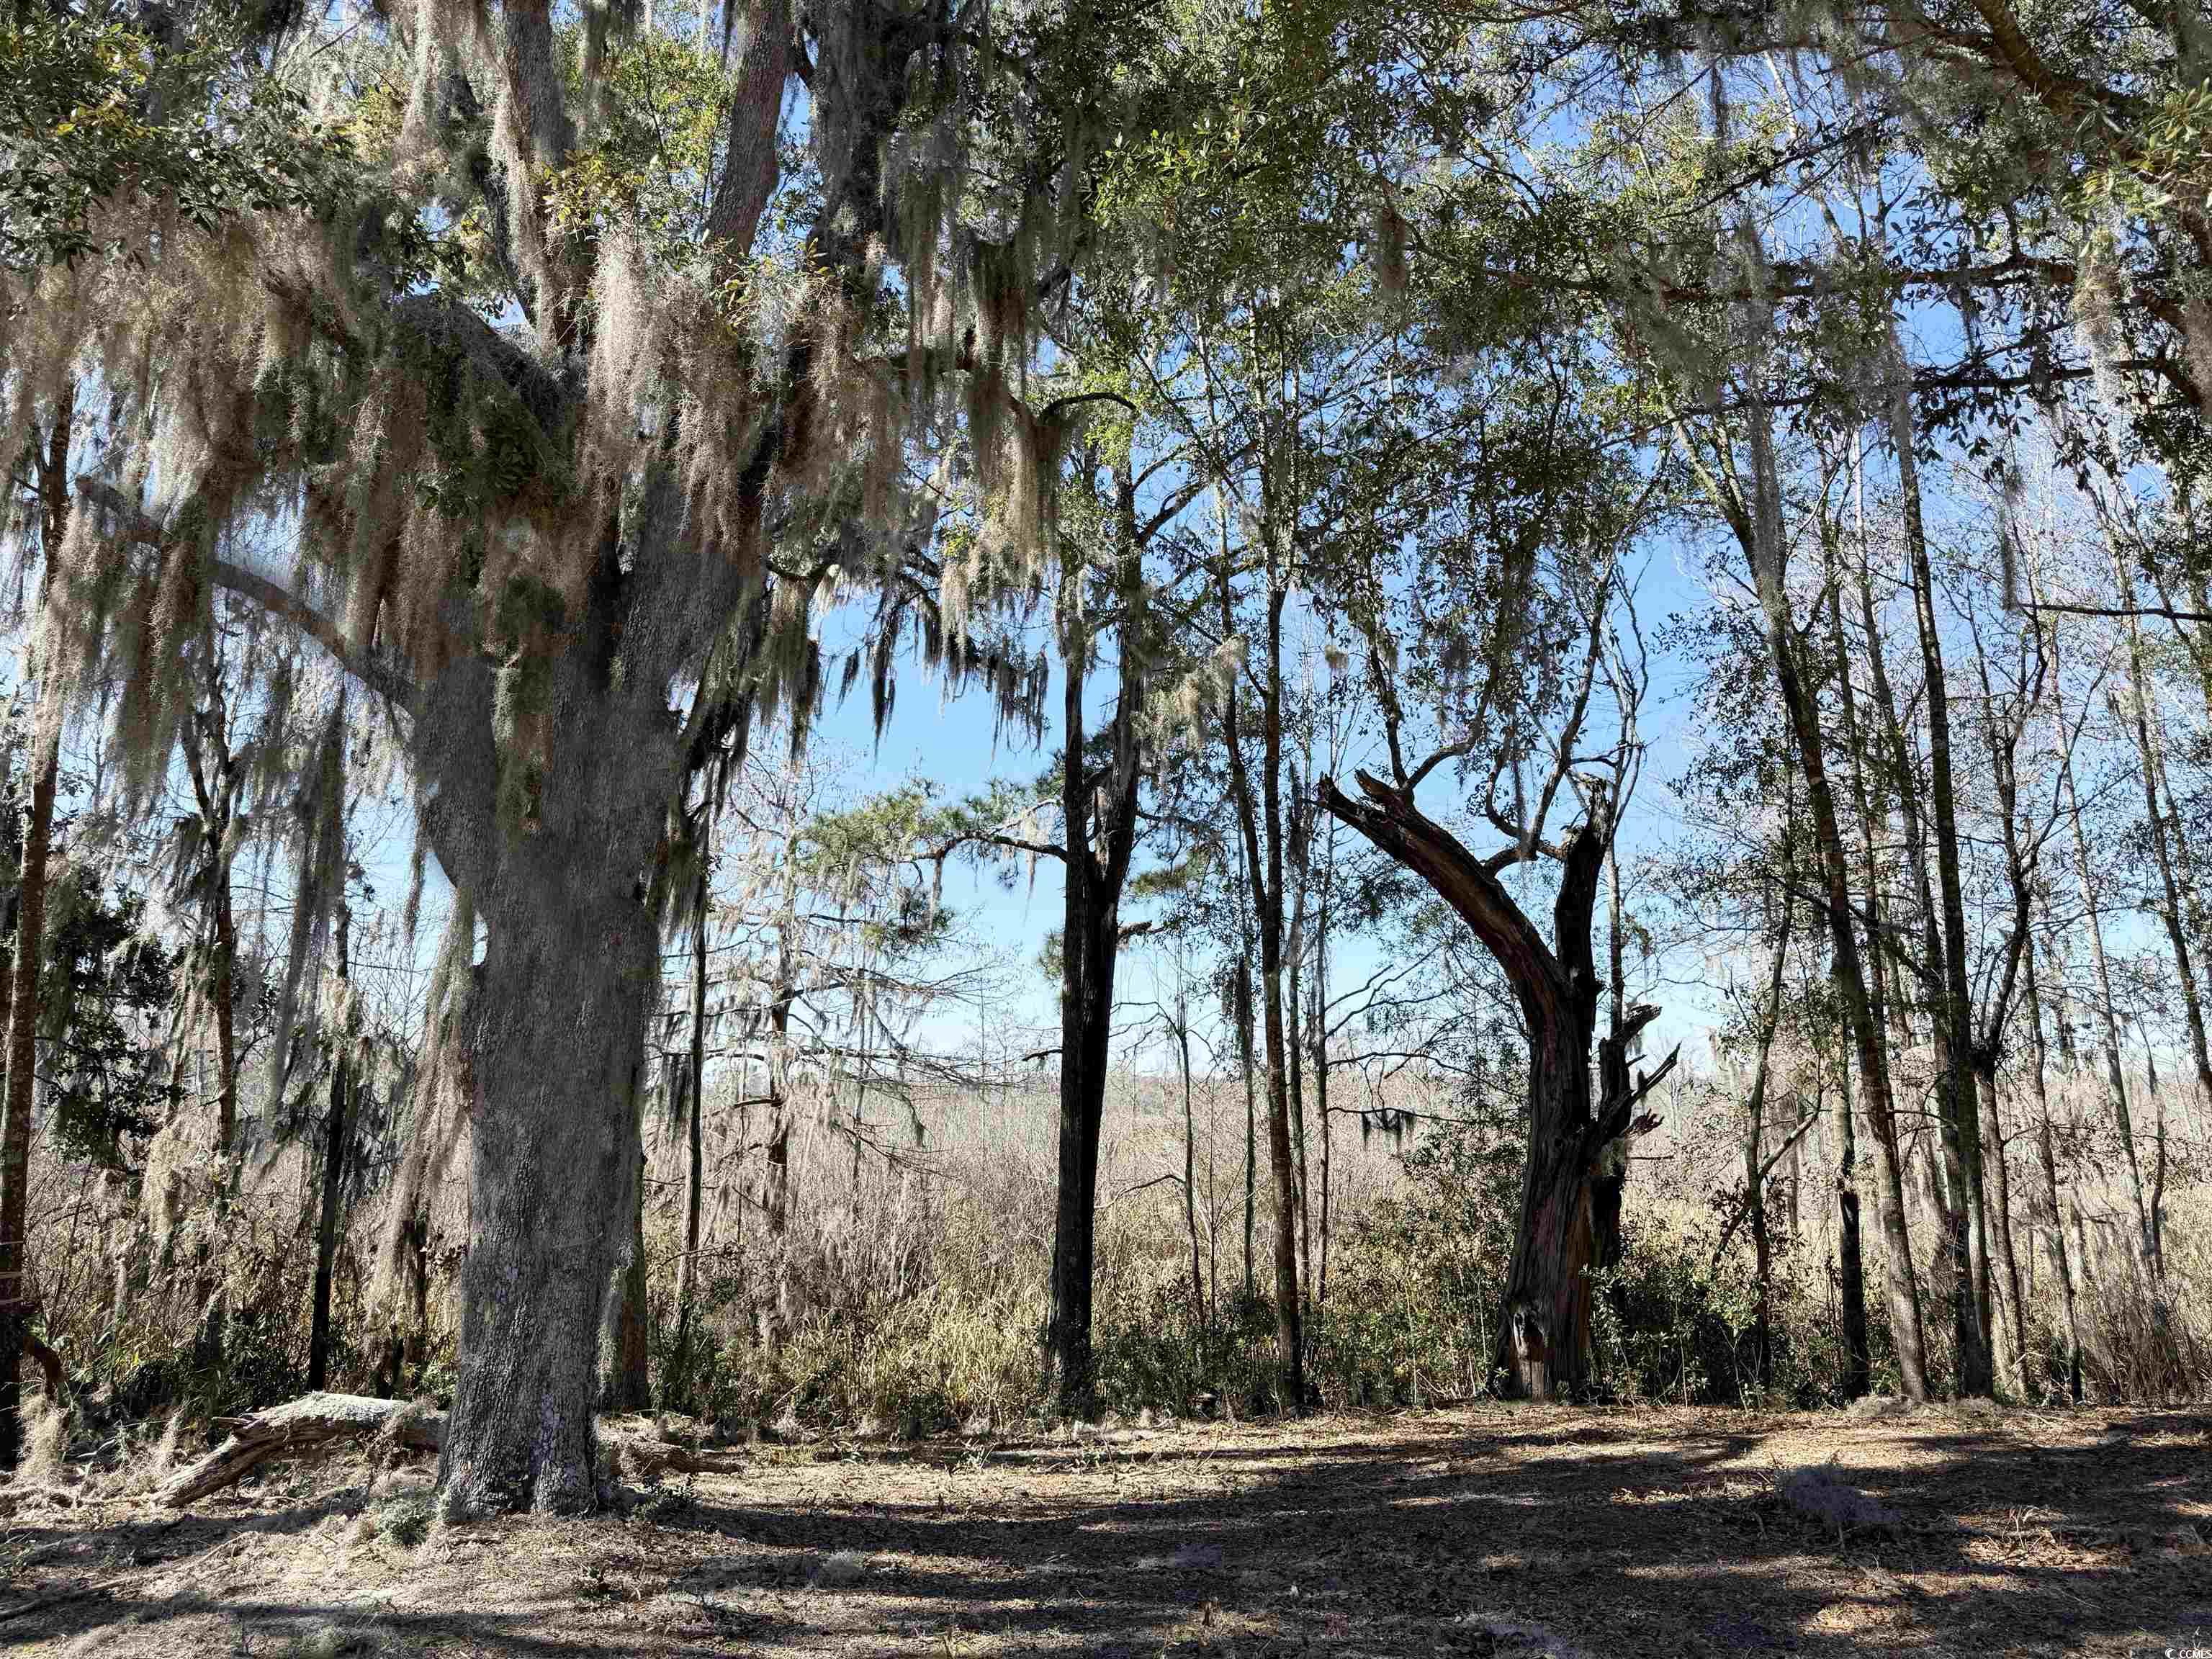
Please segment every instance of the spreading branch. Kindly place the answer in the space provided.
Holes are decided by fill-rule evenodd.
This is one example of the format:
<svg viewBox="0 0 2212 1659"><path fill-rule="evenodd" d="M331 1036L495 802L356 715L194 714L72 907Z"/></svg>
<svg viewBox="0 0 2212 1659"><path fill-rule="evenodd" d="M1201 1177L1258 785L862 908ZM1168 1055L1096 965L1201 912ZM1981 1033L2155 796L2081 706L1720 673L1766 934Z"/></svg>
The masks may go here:
<svg viewBox="0 0 2212 1659"><path fill-rule="evenodd" d="M354 648L336 623L307 602L270 579L231 562L215 557L207 561L206 572L215 585L250 600L313 638L349 674L410 714L417 707L418 688L393 665ZM169 550L173 541L159 523L143 512L114 487L90 475L81 475L76 481L77 495L105 513L124 538L161 553Z"/></svg>

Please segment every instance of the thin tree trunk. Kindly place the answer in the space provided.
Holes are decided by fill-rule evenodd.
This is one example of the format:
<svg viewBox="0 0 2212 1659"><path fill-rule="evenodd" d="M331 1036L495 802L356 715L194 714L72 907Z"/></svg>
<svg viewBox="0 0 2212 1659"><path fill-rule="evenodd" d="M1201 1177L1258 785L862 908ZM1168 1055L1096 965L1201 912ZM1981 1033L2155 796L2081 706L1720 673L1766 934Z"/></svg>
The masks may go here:
<svg viewBox="0 0 2212 1659"><path fill-rule="evenodd" d="M1060 1409L1071 1417L1089 1417L1097 1409L1091 1328L1097 1166L1109 1043L1115 924L1111 903L1095 890L1097 875L1080 829L1088 809L1080 807L1068 836L1066 891L1062 941L1061 1054L1056 1201L1052 1266L1048 1364ZM1070 738L1067 765L1079 775L1070 792L1082 789L1079 739ZM1079 696L1080 675L1071 672L1072 700Z"/></svg>
<svg viewBox="0 0 2212 1659"><path fill-rule="evenodd" d="M2130 732L2137 749L2148 830L2164 900L2159 909L2172 947L2199 1084L2208 1099L2212 1099L2212 1054L2209 1054L2204 1012L2189 939L2192 933L2201 940L2206 933L2186 841L2160 805L2162 790L2169 810L2172 805L2156 721L2152 719L2150 680L2146 671L2139 624L2131 614L2125 621L2130 699ZM2115 563L2123 603L2133 604L2135 586L2115 548ZM2146 1237L2146 1259L2156 1277L2160 1267L2154 1243Z"/></svg>
<svg viewBox="0 0 2212 1659"><path fill-rule="evenodd" d="M2185 902L2194 908L2194 892L2185 900L2178 872L2181 854L2159 802L2163 763L2150 716L2148 681L2144 671L2139 628L2131 616L2127 622L2131 702L2130 727L2138 754L2150 838L2160 877L2162 902L2158 907L2172 949L2200 1085L2208 1098L2212 1098L2212 1058L2209 1058L2204 1019L2185 920ZM2159 1136L2158 1170L2147 1194L2144 1188L2130 1125L2122 1133L2134 1173L2144 1261L2154 1283L2164 1277L2159 1218L2163 1183L2163 1132ZM2122 598L2132 599L2133 583L2123 581Z"/></svg>
<svg viewBox="0 0 2212 1659"><path fill-rule="evenodd" d="M44 919L58 761L59 714L50 689L41 689L28 825L23 838L9 1021L4 1131L0 1129L0 1470L14 1470L21 1456L21 1437L20 1359L33 1310L27 1278L27 1191Z"/></svg>
<svg viewBox="0 0 2212 1659"><path fill-rule="evenodd" d="M2012 1225L2008 1169L2006 1160L2007 1144L2001 1121L1997 1083L1993 1066L1986 1070L1977 1067L1986 1129L1987 1163L1995 1207L1996 1256L2010 1317L2011 1386L2015 1398L2024 1397L2028 1381L2027 1307Z"/></svg>
<svg viewBox="0 0 2212 1659"><path fill-rule="evenodd" d="M1765 1105L1769 1085L1771 1047L1778 1029L1784 973L1795 907L1786 890L1777 939L1753 1087L1747 1105L1747 1126L1741 1148L1746 1182L1745 1198L1755 1252L1754 1370L1763 1395L1772 1385L1772 1353L1771 1314L1771 1248L1765 1211L1763 1168Z"/></svg>
<svg viewBox="0 0 2212 1659"><path fill-rule="evenodd" d="M1770 657L1807 787L1820 861L1836 980L1856 1051L1862 1104L1881 1149L1882 1177L1878 1210L1884 1238L1891 1326L1904 1394L1917 1402L1928 1398L1918 1288L1904 1210L1903 1170L1892 1104L1885 1034L1875 1024L1848 888L1849 866L1827 770L1817 707L1804 680L1784 584L1786 555L1779 518L1778 486L1771 483L1771 434L1753 422L1754 453L1764 459L1758 502L1747 507L1739 495L1723 497L1736 534L1750 562L1763 612Z"/></svg>
<svg viewBox="0 0 2212 1659"><path fill-rule="evenodd" d="M238 800L238 763L229 747L228 714L219 661L211 656L207 667L207 709L184 721L179 734L206 840L204 899L211 925L212 949L207 989L215 1030L218 1066L216 1148L219 1158L227 1157L234 1139L237 1101L234 1002L236 933L231 879L232 835Z"/></svg>
<svg viewBox="0 0 2212 1659"><path fill-rule="evenodd" d="M1289 954L1286 977L1287 1015L1285 1035L1285 1054L1287 1073L1286 1095L1290 1109L1290 1139L1292 1150L1296 1209L1298 1277L1303 1298L1311 1297L1312 1249L1308 1154L1304 1109L1304 1048L1301 1019L1303 989L1298 953L1294 950Z"/></svg>
<svg viewBox="0 0 2212 1659"><path fill-rule="evenodd" d="M1331 1231L1332 1131L1328 1095L1328 909L1325 876L1324 897L1316 916L1313 986L1310 997L1311 1017L1312 1069L1321 1137L1320 1159L1321 1190L1315 1305L1325 1306L1327 1300Z"/></svg>
<svg viewBox="0 0 2212 1659"><path fill-rule="evenodd" d="M792 1182L790 1168L792 1119L787 1096L789 1071L791 1016L796 998L797 863L793 845L785 847L785 890L776 949L775 976L769 1006L769 1040L767 1082L769 1127L766 1148L763 1202L770 1240L781 1239L790 1222ZM795 817L791 833L796 836Z"/></svg>
<svg viewBox="0 0 2212 1659"><path fill-rule="evenodd" d="M1133 850L1139 787L1137 722L1141 696L1141 646L1130 632L1135 598L1125 586L1139 568L1133 484L1125 462L1115 468L1115 499L1125 585L1119 692L1109 732L1111 757L1103 774L1087 759L1082 699L1091 641L1074 605L1064 600L1060 628L1063 666L1062 855L1066 871L1061 957L1061 1060L1059 1152L1048 1358L1062 1413L1087 1418L1097 1409L1092 1335L1097 1176L1120 940L1119 910Z"/></svg>
<svg viewBox="0 0 2212 1659"><path fill-rule="evenodd" d="M2134 1130L2128 1089L2125 1082L2118 1011L2104 942L2096 878L2072 764L2074 744L2056 698L2052 713L2065 811L2071 832L2076 877L2081 894L2105 1052L2106 1092L2130 1178L2130 1193L2137 1216L2139 1237L2148 1245L2151 1234L2148 1198ZM2054 665L2057 659L2058 630L2055 624L2050 632Z"/></svg>
<svg viewBox="0 0 2212 1659"><path fill-rule="evenodd" d="M1792 1142L1784 1181L1787 1195L1786 1212L1789 1234L1793 1238L1802 1236L1803 1227L1802 1205L1802 1142ZM1816 1078L1814 1086L1814 1104L1812 1109L1816 1118L1821 1115L1825 1103L1823 1087Z"/></svg>
<svg viewBox="0 0 2212 1659"><path fill-rule="evenodd" d="M1195 1169L1195 1140L1188 1002L1182 988L1179 983L1175 1030L1180 1061L1184 1125L1184 1166L1182 1184L1190 1255L1194 1323L1202 1331L1206 1321L1206 1301L1194 1189Z"/></svg>
<svg viewBox="0 0 2212 1659"><path fill-rule="evenodd" d="M2066 1246L2063 1200L2061 1193L2046 1079L2047 1056L2043 1030L2042 1008L2033 951L2025 965L2025 997L2032 1047L2031 1083L2037 1108L2038 1152L2050 1213L2050 1254L2062 1288L2068 1340L2069 1397L2075 1405L2082 1401L2081 1344L2075 1279Z"/></svg>
<svg viewBox="0 0 2212 1659"><path fill-rule="evenodd" d="M1996 1203L1996 1242L2011 1322L2009 1384L2016 1397L2024 1397L2028 1386L2028 1315L2012 1222L2008 1146L2002 1120L1997 1073L2003 1034L2011 1017L2024 962L2032 971L2034 884L2040 860L2041 838L2022 842L2017 768L2018 745L2049 665L2041 637L2031 624L2021 634L2022 668L2019 696L2002 716L1978 630L1972 637L1982 693L1983 724L1996 794L2014 908L2000 969L1989 990L1983 1025L1972 1046L1974 1066L1986 1121L1986 1144L1996 1150L1990 1169ZM2033 678L2027 672L2029 643L2034 646Z"/></svg>
<svg viewBox="0 0 2212 1659"><path fill-rule="evenodd" d="M1955 788L1950 744L1948 683L1935 605L1935 585L1924 527L1915 449L1916 428L1908 382L1899 380L1889 399L1890 436L1899 470L1905 534L1926 690L1930 794L1943 937L1943 975L1937 1006L1944 1062L1939 1098L1947 1161L1954 1165L1953 1238L1962 1272L1954 1280L1954 1322L1958 1353L1958 1389L1960 1395L1990 1396L1995 1387L1990 1322L1990 1273L1978 1111L1972 1065L1972 1018ZM1892 325L1892 357L1901 362Z"/></svg>
<svg viewBox="0 0 2212 1659"><path fill-rule="evenodd" d="M2144 1041L2148 1093L2154 1103L2153 1175L2148 1200L2148 1243L2154 1270L2154 1290L2162 1289L2163 1250L2162 1244L2162 1211L2167 1170L2166 1101L2158 1081L2155 1056L2145 1032ZM2162 1321L2166 1315L2162 1296L2154 1303L2154 1313Z"/></svg>
<svg viewBox="0 0 2212 1659"><path fill-rule="evenodd" d="M351 1032L349 985L349 910L341 896L335 918L336 972L341 988L339 1005L348 1012L343 1024L330 1034L331 1076L325 1124L307 1385L312 1393L326 1388L331 1342L331 1307L351 1096L349 1066Z"/></svg>
<svg viewBox="0 0 2212 1659"><path fill-rule="evenodd" d="M2093 1297L2096 1294L2097 1273L2085 1218L2077 1195L2069 1205L2075 1238L2077 1260L2082 1288Z"/></svg>
<svg viewBox="0 0 2212 1659"><path fill-rule="evenodd" d="M1274 579L1271 557L1261 709L1261 799L1256 802L1240 732L1237 690L1232 686L1224 705L1224 736L1233 805L1243 847L1247 886L1252 896L1260 944L1260 1023L1267 1107L1268 1152L1273 1188L1277 1389L1279 1410L1302 1413L1305 1407L1297 1234L1297 1195L1285 1059L1282 886L1281 749L1279 651L1283 592ZM1235 626L1226 568L1218 574L1218 600L1224 629Z"/></svg>
<svg viewBox="0 0 2212 1659"><path fill-rule="evenodd" d="M210 989L216 1029L218 1068L217 1153L227 1158L234 1140L237 1103L237 1071L234 1005L234 973L236 936L228 861L222 861L213 901L215 908L215 949Z"/></svg>
<svg viewBox="0 0 2212 1659"><path fill-rule="evenodd" d="M1248 1303L1255 1293L1255 1251L1257 1167L1255 1020L1252 1002L1249 945L1237 964L1236 1013L1245 1107L1243 1260L1243 1295Z"/></svg>
<svg viewBox="0 0 2212 1659"><path fill-rule="evenodd" d="M1911 968L1934 1058L1936 1119L1943 1180L1931 1168L1923 1187L1936 1218L1936 1246L1931 1260L1932 1294L1954 1312L1954 1354L1970 1352L1974 1343L1957 1346L1958 1322L1967 1291L1958 1265L1970 1259L1964 1244L1966 1216L1947 1195L1965 1189L1960 1142L1952 1130L1951 1084L1954 1055L1968 1052L1963 1034L1954 1046L1948 974L1948 945L1930 858L1930 814L1920 772L1921 753L1905 726L1887 671L1885 648L1872 598L1870 568L1863 539L1859 577L1871 684L1895 781L1908 872L1920 930L1921 961L1914 964L1899 936L1889 939L1887 956L1899 977L1889 993L1889 1027L1900 1050L1914 1042L1913 1000L1905 994L1904 975Z"/></svg>
<svg viewBox="0 0 2212 1659"><path fill-rule="evenodd" d="M1871 1384L1871 1347L1866 1307L1860 1199L1856 1186L1856 1127L1850 1085L1850 1059L1844 1054L1844 1086L1838 1101L1839 1141L1835 1181L1838 1218L1839 1287L1847 1367L1843 1392L1846 1400L1862 1397ZM1865 750L1858 720L1841 609L1839 562L1829 548L1826 614L1845 743L1850 763L1850 783L1867 882L1867 912L1876 970L1864 986L1870 1018L1878 1030L1887 1027L1883 980L1880 966L1879 932L1881 923L1881 867L1875 855L1873 812L1866 777ZM1902 1214L1901 1183L1893 1134L1887 1142L1876 1134L1881 1191L1899 1190L1898 1213ZM1838 957L1831 951L1830 972L1840 1001L1848 1006Z"/></svg>
<svg viewBox="0 0 2212 1659"><path fill-rule="evenodd" d="M1302 1298L1310 1298L1313 1266L1308 1152L1304 1110L1304 1047L1302 1028L1308 838L1299 823L1307 809L1304 802L1294 799L1290 809L1292 901L1285 950L1286 1018L1284 1044L1297 1198L1298 1279Z"/></svg>
<svg viewBox="0 0 2212 1659"><path fill-rule="evenodd" d="M1846 1369L1842 1388L1844 1400L1856 1400L1869 1392L1871 1378L1871 1352L1865 1296L1860 1200L1856 1187L1856 1129L1849 1076L1850 1058L1844 1055L1844 1079L1837 1100L1838 1140L1836 1180L1839 1291Z"/></svg>
<svg viewBox="0 0 2212 1659"><path fill-rule="evenodd" d="M706 1004L708 983L708 926L711 824L709 805L702 801L702 830L693 904L690 1039L688 1066L687 1155L684 1247L678 1274L678 1322L675 1368L679 1389L688 1400L692 1374L692 1352L703 1200L703 1124Z"/></svg>

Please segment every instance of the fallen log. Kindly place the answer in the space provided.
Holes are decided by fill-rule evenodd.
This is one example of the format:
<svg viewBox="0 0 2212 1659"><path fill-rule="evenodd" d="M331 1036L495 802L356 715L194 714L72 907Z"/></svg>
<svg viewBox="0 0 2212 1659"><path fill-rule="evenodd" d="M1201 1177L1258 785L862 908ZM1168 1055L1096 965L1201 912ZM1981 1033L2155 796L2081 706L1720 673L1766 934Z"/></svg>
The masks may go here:
<svg viewBox="0 0 2212 1659"><path fill-rule="evenodd" d="M169 1477L154 1492L156 1502L179 1508L238 1482L266 1462L336 1442L386 1437L392 1449L441 1450L445 1415L413 1402L319 1392L234 1421L227 1438L207 1455ZM690 1474L718 1469L725 1464L678 1441L665 1439L648 1429L603 1425L599 1438L614 1471L632 1479L656 1481L667 1473Z"/></svg>
<svg viewBox="0 0 2212 1659"><path fill-rule="evenodd" d="M445 1418L413 1402L317 1392L240 1420L224 1441L208 1455L163 1482L154 1495L165 1506L180 1507L237 1482L264 1462L337 1440L366 1439L389 1433L395 1447L434 1451L441 1447Z"/></svg>
<svg viewBox="0 0 2212 1659"><path fill-rule="evenodd" d="M727 1467L726 1461L718 1461L678 1442L652 1437L634 1437L612 1432L602 1437L602 1443L612 1454L616 1471L625 1477L654 1482L668 1473L691 1474L719 1471Z"/></svg>

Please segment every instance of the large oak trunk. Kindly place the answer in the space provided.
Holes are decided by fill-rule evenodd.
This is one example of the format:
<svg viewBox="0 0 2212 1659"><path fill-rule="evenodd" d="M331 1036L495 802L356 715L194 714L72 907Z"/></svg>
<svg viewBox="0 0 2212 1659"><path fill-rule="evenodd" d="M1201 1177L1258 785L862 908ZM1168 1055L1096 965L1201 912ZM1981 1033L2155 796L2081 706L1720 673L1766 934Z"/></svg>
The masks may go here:
<svg viewBox="0 0 2212 1659"><path fill-rule="evenodd" d="M454 1402L440 1472L441 1486L467 1507L580 1510L594 1504L592 1422L600 1304L633 1231L637 1073L658 969L658 930L639 893L592 848L537 848L536 869L566 876L567 894L499 892L479 902L489 936L472 1033L478 1094L471 1176L472 1237L462 1277L460 1356Z"/></svg>

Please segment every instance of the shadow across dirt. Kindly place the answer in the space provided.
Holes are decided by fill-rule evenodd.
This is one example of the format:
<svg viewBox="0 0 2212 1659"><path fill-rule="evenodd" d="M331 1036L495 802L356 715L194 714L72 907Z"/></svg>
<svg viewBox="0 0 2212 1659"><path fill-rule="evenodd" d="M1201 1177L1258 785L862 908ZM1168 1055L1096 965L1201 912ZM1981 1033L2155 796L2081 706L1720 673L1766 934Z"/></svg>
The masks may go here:
<svg viewBox="0 0 2212 1659"><path fill-rule="evenodd" d="M1831 1417L1483 1409L1405 1417L1157 1431L1107 1440L832 1453L766 1452L738 1472L699 1476L626 1519L483 1521L435 1534L416 1552L379 1543L343 1513L356 1490L275 1510L233 1504L147 1540L130 1526L83 1530L87 1549L180 1556L114 1584L64 1583L93 1560L50 1556L31 1573L49 1591L88 1591L9 1617L23 1583L0 1597L0 1646L57 1650L97 1632L102 1654L337 1652L504 1655L1200 1653L1707 1655L2134 1655L2212 1645L2212 1438L2201 1415L2148 1413L1957 1418L1941 1412L1863 1425ZM1899 1512L1900 1530L1844 1535L1791 1510L1777 1488L1788 1471L1816 1463Z"/></svg>

